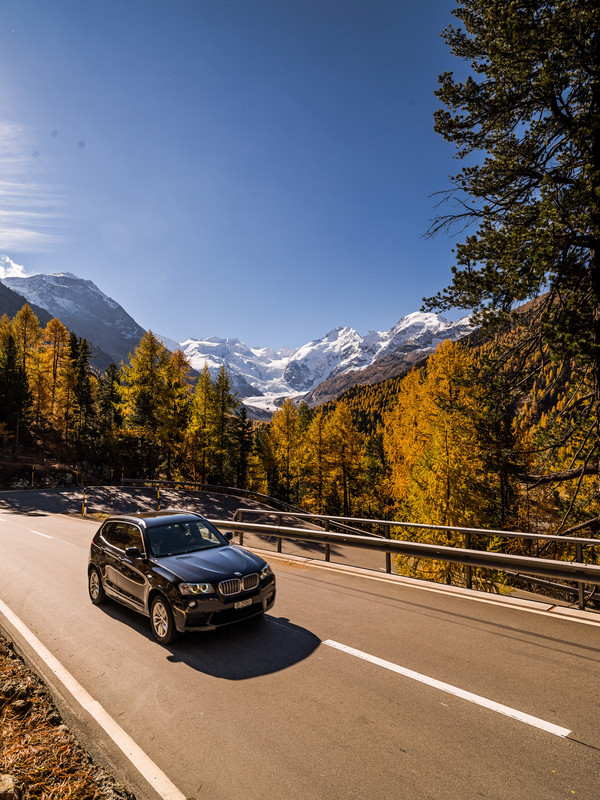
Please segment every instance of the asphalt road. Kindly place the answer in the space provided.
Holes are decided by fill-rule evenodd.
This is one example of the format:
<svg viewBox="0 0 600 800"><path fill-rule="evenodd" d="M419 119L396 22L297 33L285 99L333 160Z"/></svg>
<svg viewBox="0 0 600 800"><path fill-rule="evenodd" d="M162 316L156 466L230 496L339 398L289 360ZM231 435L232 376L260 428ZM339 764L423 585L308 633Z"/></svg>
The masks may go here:
<svg viewBox="0 0 600 800"><path fill-rule="evenodd" d="M84 502L87 514L123 514L173 508L197 511L210 519L232 520L237 509L265 512L265 505L254 500L225 494L169 489L158 490L145 487L92 486L71 488L10 491L0 492L0 507L24 513L60 513L72 515L81 515ZM380 571L385 571L385 553L360 550L355 548L331 545L330 550L331 561L348 565L361 566ZM321 543L288 539L283 541L283 551L289 554L325 560L325 545ZM272 551L277 550L277 537L252 534L244 534L245 544ZM245 521L266 524L276 524L278 517L268 512L246 514ZM282 526L293 527L317 527L304 520L299 520L284 513L280 515Z"/></svg>
<svg viewBox="0 0 600 800"><path fill-rule="evenodd" d="M598 799L600 795L600 614L571 618L545 604L528 604L385 579L381 574L370 577L273 559L279 595L273 611L264 619L205 634L190 635L166 649L151 640L147 620L116 605L93 606L87 597L86 566L90 541L98 523L32 510L19 512L0 506L0 598L150 757L186 797L216 800L352 800L462 800L467 797L506 800ZM103 756L113 760L119 777L126 771L140 799L158 797L83 711L79 723ZM565 738L449 692L430 678L571 731ZM46 678L48 669L25 643L21 645ZM50 681L76 713L77 707L57 680Z"/></svg>

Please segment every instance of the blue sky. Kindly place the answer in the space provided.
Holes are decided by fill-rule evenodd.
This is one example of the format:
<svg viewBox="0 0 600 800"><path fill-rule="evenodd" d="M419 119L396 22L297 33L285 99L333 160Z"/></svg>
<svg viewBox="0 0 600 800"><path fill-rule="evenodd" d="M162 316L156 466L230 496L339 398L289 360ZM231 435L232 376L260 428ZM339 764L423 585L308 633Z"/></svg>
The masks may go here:
<svg viewBox="0 0 600 800"><path fill-rule="evenodd" d="M0 250L30 273L68 271L90 280L123 305L142 326L178 340L211 335L240 338L251 346L296 347L343 324L364 335L369 329L386 330L449 282L453 242L446 236L422 239L435 212L433 193L448 187L447 176L458 171L452 147L432 131L437 77L444 69L461 69L439 35L451 18L452 2L388 0L54 0L3 0L0 32Z"/></svg>

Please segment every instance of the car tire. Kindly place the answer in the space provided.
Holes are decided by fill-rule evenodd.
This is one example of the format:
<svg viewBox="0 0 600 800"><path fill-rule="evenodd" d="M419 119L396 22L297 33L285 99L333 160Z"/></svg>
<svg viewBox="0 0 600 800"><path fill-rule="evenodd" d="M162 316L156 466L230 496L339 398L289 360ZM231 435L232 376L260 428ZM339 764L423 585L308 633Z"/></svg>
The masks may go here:
<svg viewBox="0 0 600 800"><path fill-rule="evenodd" d="M88 574L88 589L91 602L95 605L101 605L106 599L106 595L102 583L99 571L96 567L91 567Z"/></svg>
<svg viewBox="0 0 600 800"><path fill-rule="evenodd" d="M156 595L152 601L150 609L150 624L153 635L157 642L164 645L168 644L176 639L178 633L175 625L172 611L169 603L163 595Z"/></svg>

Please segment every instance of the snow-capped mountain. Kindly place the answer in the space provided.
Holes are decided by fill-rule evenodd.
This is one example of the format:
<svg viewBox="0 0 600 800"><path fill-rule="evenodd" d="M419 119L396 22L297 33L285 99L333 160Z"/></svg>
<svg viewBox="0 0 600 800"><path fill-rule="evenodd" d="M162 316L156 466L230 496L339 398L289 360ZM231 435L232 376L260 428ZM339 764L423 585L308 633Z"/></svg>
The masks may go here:
<svg viewBox="0 0 600 800"><path fill-rule="evenodd" d="M270 412L287 397L306 398L311 406L334 398L355 383L372 383L403 371L432 351L442 339L456 340L470 333L472 328L467 317L451 323L437 314L416 312L402 318L390 331L381 332L371 331L363 337L350 327L337 327L321 338L313 340L294 350L283 348L278 353L268 348L250 347L237 339L212 337L201 339L189 339L179 345L172 339L160 337L171 351L180 347L188 357L193 368L199 372L207 365L213 378L224 365L230 374L232 387L248 407L258 412ZM25 275L23 268L6 259L6 263L0 263L1 282L34 304L60 319L66 327L88 340L98 353L97 366L104 369L112 359L118 364L134 351L145 332L117 302L103 293L94 283L69 273Z"/></svg>
<svg viewBox="0 0 600 800"><path fill-rule="evenodd" d="M1 282L25 297L27 301L43 308L59 319L67 328L105 351L117 365L122 360L127 361L129 353L133 351L146 331L115 301L106 295L91 281L82 279L70 273L59 273L55 274L38 274L25 277L4 277Z"/></svg>
<svg viewBox="0 0 600 800"><path fill-rule="evenodd" d="M470 333L472 328L467 317L451 323L437 314L415 312L401 319L391 330L384 332L371 331L363 337L350 327L337 327L320 339L314 340L292 351L285 349L277 352L264 348L251 348L236 339L190 339L180 345L195 369L201 370L206 363L213 376L224 364L229 371L236 389L247 405L267 410L275 407L279 399L290 396L299 397L314 391L320 384L333 378L362 370L379 362L387 362L393 353L412 362L432 351L440 341L448 339L454 341Z"/></svg>

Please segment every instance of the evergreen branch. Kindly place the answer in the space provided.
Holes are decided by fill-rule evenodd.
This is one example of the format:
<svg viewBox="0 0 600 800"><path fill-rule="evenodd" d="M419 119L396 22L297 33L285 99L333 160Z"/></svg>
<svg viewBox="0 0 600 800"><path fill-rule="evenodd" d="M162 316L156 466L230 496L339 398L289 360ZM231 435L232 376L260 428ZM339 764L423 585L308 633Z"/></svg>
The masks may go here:
<svg viewBox="0 0 600 800"><path fill-rule="evenodd" d="M565 445L573 435L577 429L572 426L563 435L561 439L543 447L527 449L514 449L514 453L520 456L544 453L555 450ZM586 442L590 433L596 429L596 422L590 428L586 436ZM593 408L590 405L587 416L589 416L589 411ZM574 459L570 462L573 463Z"/></svg>
<svg viewBox="0 0 600 800"><path fill-rule="evenodd" d="M556 532L557 534L559 534L572 510L576 500L584 478L584 473L582 472L580 476L572 498L568 508L564 515L562 520ZM594 452L596 448L592 447L587 456L583 465L585 467L589 461L593 452ZM589 430L585 440L574 459L579 455L592 429Z"/></svg>
<svg viewBox="0 0 600 800"><path fill-rule="evenodd" d="M600 515L582 522L570 528L565 530L562 535L565 536L570 535L573 533L589 527L593 527L600 523Z"/></svg>
<svg viewBox="0 0 600 800"><path fill-rule="evenodd" d="M521 473L516 476L520 482L530 485L530 488L534 488L551 483L559 483L578 478L582 475L590 475L598 473L599 463L597 462L591 464L587 464L582 467L544 475L538 475Z"/></svg>
<svg viewBox="0 0 600 800"><path fill-rule="evenodd" d="M565 414L567 410L574 409L581 405L586 401L595 399L594 393L591 392L575 400L574 401L572 397L565 406L565 408L560 411L557 416L559 417ZM589 415L589 411L593 408L593 403L589 404L586 416ZM585 380L585 376L583 376L581 381ZM573 395L574 398L576 396L576 392Z"/></svg>

